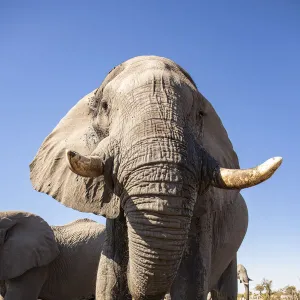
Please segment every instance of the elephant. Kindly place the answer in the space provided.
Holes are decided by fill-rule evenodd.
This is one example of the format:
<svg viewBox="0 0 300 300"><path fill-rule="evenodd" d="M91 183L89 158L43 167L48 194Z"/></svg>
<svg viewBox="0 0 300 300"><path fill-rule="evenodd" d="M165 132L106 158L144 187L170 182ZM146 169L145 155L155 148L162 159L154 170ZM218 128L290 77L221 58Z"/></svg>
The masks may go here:
<svg viewBox="0 0 300 300"><path fill-rule="evenodd" d="M239 283L243 283L245 288L245 296L246 300L249 300L249 281L253 281L248 276L246 268L241 264L238 264L237 269L237 279L241 282Z"/></svg>
<svg viewBox="0 0 300 300"><path fill-rule="evenodd" d="M36 300L40 298L44 300L65 300L94 299L98 265L105 237L105 226L89 219L80 219L62 226L50 226L40 217L31 213L20 211L5 211L0 213L0 291L5 300Z"/></svg>
<svg viewBox="0 0 300 300"><path fill-rule="evenodd" d="M201 94L191 76L181 67L170 59L157 56L139 56L129 59L112 69L99 87L82 98L67 114L44 140L30 165L30 178L34 189L49 195L66 206L82 212L87 212L106 217L106 228L107 236L100 259L96 287L96 299L110 300L114 299L161 300L169 293L171 299L206 299L212 285L218 284L236 293L236 253L245 235L248 222L247 206L239 190L259 184L272 176L282 162L282 157L274 157L252 169L240 169L238 159L227 133L219 117L208 100ZM230 273L232 280L220 279L223 273Z"/></svg>

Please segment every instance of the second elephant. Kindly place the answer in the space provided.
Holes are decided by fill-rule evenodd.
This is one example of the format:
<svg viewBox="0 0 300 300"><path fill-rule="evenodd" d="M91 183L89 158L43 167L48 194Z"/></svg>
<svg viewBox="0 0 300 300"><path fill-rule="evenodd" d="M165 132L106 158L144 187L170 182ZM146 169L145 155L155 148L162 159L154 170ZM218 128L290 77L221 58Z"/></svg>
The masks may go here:
<svg viewBox="0 0 300 300"><path fill-rule="evenodd" d="M242 265L240 263L237 267L237 277L241 284L242 283L243 283L245 288L245 294L246 300L249 300L249 281L253 281L248 276L246 268Z"/></svg>
<svg viewBox="0 0 300 300"><path fill-rule="evenodd" d="M16 211L0 212L0 291L5 300L35 300L39 298L46 300L59 300L90 299L94 297L98 264L100 257L105 236L105 226L89 219L80 219L63 226L50 226L40 217L31 213Z"/></svg>
<svg viewBox="0 0 300 300"><path fill-rule="evenodd" d="M235 299L237 298L233 296L232 290L233 292L232 286L228 285L228 282L231 283L237 279L233 278L234 273L232 268L231 272L223 273L221 277L219 279L216 285L214 285L212 290L208 293L207 298L207 300L214 300ZM238 264L236 269L237 277L237 278L240 282L244 284L245 290L245 300L249 300L249 281L253 281L248 276L246 268L242 265ZM232 265L233 268L236 265Z"/></svg>

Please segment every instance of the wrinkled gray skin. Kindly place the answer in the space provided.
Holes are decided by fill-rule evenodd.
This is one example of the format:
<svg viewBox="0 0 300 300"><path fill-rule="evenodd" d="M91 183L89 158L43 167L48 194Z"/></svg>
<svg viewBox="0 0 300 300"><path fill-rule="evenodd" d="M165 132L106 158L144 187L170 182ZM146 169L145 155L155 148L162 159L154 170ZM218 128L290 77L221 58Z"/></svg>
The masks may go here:
<svg viewBox="0 0 300 300"><path fill-rule="evenodd" d="M22 212L9 211L0 213L0 291L5 300L35 300L39 298L46 300L69 300L92 299L95 294L96 276L101 252L104 241L105 227L97 222L87 219L80 219L63 226L50 226L41 218L30 213Z"/></svg>
<svg viewBox="0 0 300 300"><path fill-rule="evenodd" d="M241 284L242 283L243 283L245 288L245 296L246 300L249 300L249 281L253 281L248 276L246 268L242 265L240 263L237 267L237 277Z"/></svg>
<svg viewBox="0 0 300 300"><path fill-rule="evenodd" d="M239 168L238 159L221 121L209 102L200 94L190 76L180 67L171 60L155 56L140 56L127 61L112 70L99 88L86 96L75 105L45 140L30 166L32 186L38 191L48 194L68 207L84 212L90 212L107 217L107 238L100 260L96 291L98 300L127 299L162 299L169 292L172 299L205 299L209 290L217 284L221 287L230 287L233 297L237 295L236 268L236 253L246 232L248 220L247 207L238 190L222 190L211 185L213 173L218 167ZM90 177L79 176L70 170L65 155L67 148L84 155L102 159L103 164L93 160L89 164L93 171ZM226 273L230 273L229 280L221 275Z"/></svg>

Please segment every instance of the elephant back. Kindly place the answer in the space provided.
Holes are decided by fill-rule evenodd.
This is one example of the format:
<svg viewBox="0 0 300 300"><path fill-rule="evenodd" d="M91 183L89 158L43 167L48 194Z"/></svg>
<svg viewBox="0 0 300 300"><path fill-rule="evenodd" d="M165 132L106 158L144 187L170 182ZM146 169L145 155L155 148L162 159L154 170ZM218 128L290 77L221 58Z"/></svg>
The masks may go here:
<svg viewBox="0 0 300 300"><path fill-rule="evenodd" d="M94 260L96 255L100 260L100 255L104 241L105 237L105 226L94 221L89 219L79 219L68 224L60 226L52 226L53 231L62 256L68 256L70 260L72 256L75 260L77 255L81 257L90 256L84 259L90 260L88 259ZM93 251L89 250L93 247Z"/></svg>
<svg viewBox="0 0 300 300"><path fill-rule="evenodd" d="M86 242L90 240L97 239L101 240L105 233L105 226L93 220L86 218L82 218L84 219L79 219L71 222L67 224L58 226L52 226L52 229L55 234L55 239L56 237L57 242L64 244L80 243L84 240Z"/></svg>
<svg viewBox="0 0 300 300"><path fill-rule="evenodd" d="M60 292L55 295L59 298L68 296L67 298L73 299L81 295L92 295L95 291L97 272L101 253L105 237L105 226L89 219L80 219L65 225L59 226L52 226L60 252L59 257L49 265L49 276L48 280L43 287L42 293L46 293L50 288ZM72 286L72 289L66 289L66 285ZM59 270L59 280L56 279L58 275L57 270ZM87 297L83 299L88 299Z"/></svg>

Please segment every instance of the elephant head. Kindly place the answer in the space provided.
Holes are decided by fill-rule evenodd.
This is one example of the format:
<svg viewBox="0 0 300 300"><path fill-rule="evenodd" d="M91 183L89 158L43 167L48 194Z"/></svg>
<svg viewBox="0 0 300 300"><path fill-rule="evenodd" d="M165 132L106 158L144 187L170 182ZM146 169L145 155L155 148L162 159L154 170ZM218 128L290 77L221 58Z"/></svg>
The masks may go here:
<svg viewBox="0 0 300 300"><path fill-rule="evenodd" d="M134 299L158 299L168 291L176 274L187 239L192 215L202 215L209 202L216 210L227 201L234 201L240 189L252 186L269 178L281 164L281 158L273 158L257 168L240 171L237 157L226 132L218 116L211 105L199 92L191 77L179 66L169 59L155 56L142 56L128 60L112 70L98 88L79 101L60 122L50 135L46 138L30 166L33 186L36 190L50 195L68 207L84 212L90 212L110 218L116 218L121 210L126 217L129 255L128 268L128 283L130 292Z"/></svg>
<svg viewBox="0 0 300 300"><path fill-rule="evenodd" d="M6 211L4 212L0 212L0 280L5 280L15 278L21 275L30 269L47 265L57 257L59 253L59 250L51 227L41 218L30 213L14 211Z"/></svg>
<svg viewBox="0 0 300 300"><path fill-rule="evenodd" d="M243 265L239 264L237 266L237 277L241 284L242 283L243 283L245 288L245 294L246 300L249 300L249 281L253 281L248 276L246 268Z"/></svg>

